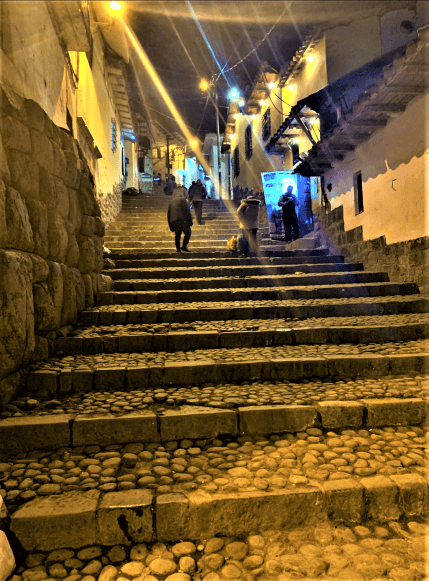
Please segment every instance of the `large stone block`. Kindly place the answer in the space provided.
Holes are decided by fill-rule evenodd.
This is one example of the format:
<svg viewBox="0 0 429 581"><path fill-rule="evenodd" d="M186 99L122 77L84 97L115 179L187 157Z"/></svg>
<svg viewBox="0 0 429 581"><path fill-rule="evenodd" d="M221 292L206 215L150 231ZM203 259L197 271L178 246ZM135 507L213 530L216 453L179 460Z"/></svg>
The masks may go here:
<svg viewBox="0 0 429 581"><path fill-rule="evenodd" d="M85 286L83 281L81 272L76 268L70 268L71 271L74 278L75 283L76 301L76 307L79 313L81 311L85 308Z"/></svg>
<svg viewBox="0 0 429 581"><path fill-rule="evenodd" d="M320 414L322 418L322 424L325 429L335 429L347 427L362 427L364 412L365 408L361 403L349 401L326 401L317 403L317 410Z"/></svg>
<svg viewBox="0 0 429 581"><path fill-rule="evenodd" d="M44 258L47 258L49 253L48 230L48 211L45 205L37 199L27 198L26 205L33 234L34 246L34 253Z"/></svg>
<svg viewBox="0 0 429 581"><path fill-rule="evenodd" d="M70 150L66 150L64 153L65 165L65 170L63 176L62 176L67 187L73 188L77 189L80 185L81 171L81 163L78 157L74 151Z"/></svg>
<svg viewBox="0 0 429 581"><path fill-rule="evenodd" d="M87 236L91 237L94 233L95 225L95 219L93 216L83 215L82 214L82 218L80 232L83 236Z"/></svg>
<svg viewBox="0 0 429 581"><path fill-rule="evenodd" d="M299 406L277 405L279 406L247 407L242 407L238 409L239 417L239 426L240 434L244 435L263 434L304 431L308 428L314 426L317 419L317 412L315 407L309 406Z"/></svg>
<svg viewBox="0 0 429 581"><path fill-rule="evenodd" d="M4 180L6 183L10 183L11 176L10 173L7 160L6 155L2 141L0 135L0 179Z"/></svg>
<svg viewBox="0 0 429 581"><path fill-rule="evenodd" d="M0 529L0 581L5 581L12 573L15 568L15 558L7 537L5 533Z"/></svg>
<svg viewBox="0 0 429 581"><path fill-rule="evenodd" d="M49 266L47 262L42 258L34 254L30 254L31 259L33 267L33 283L44 282L48 279L49 275Z"/></svg>
<svg viewBox="0 0 429 581"><path fill-rule="evenodd" d="M186 438L214 438L221 434L237 435L237 417L236 413L230 410L219 410L214 408L190 406L184 406L177 410L165 410L159 420L160 428L161 441L165 441L180 440Z"/></svg>
<svg viewBox="0 0 429 581"><path fill-rule="evenodd" d="M5 149L7 161L11 176L10 181L12 186L25 198L37 198L39 194L39 167L30 154L26 154L15 150Z"/></svg>
<svg viewBox="0 0 429 581"><path fill-rule="evenodd" d="M17 454L37 449L52 449L70 445L70 432L69 423L73 416L61 414L62 415L38 416L14 417L4 419L0 421L0 454Z"/></svg>
<svg viewBox="0 0 429 581"><path fill-rule="evenodd" d="M49 275L47 281L50 294L52 298L55 309L55 328L59 328L61 326L62 316L62 309L64 292L63 289L63 278L61 265L55 262L48 262L49 270ZM70 300L68 296L66 300Z"/></svg>
<svg viewBox="0 0 429 581"><path fill-rule="evenodd" d="M402 513L408 517L424 515L427 513L428 491L428 485L426 479L421 475L414 473L408 474L395 474L390 476L390 477L399 489L399 503Z"/></svg>
<svg viewBox="0 0 429 581"><path fill-rule="evenodd" d="M57 199L57 210L59 214L63 220L68 220L69 212L69 195L68 190L63 180L58 177L54 177L56 197Z"/></svg>
<svg viewBox="0 0 429 581"><path fill-rule="evenodd" d="M45 205L49 209L47 210L57 211L58 205L56 183L57 178L52 175L48 169L44 167L40 167L39 174L39 192L40 190L39 198Z"/></svg>
<svg viewBox="0 0 429 581"><path fill-rule="evenodd" d="M399 505L399 492L397 487L391 479L383 476L366 477L361 479L361 483L364 487L365 493L366 514L367 518L383 522L387 522L391 520L397 520L401 515L401 511Z"/></svg>
<svg viewBox="0 0 429 581"><path fill-rule="evenodd" d="M103 239L98 236L94 235L92 239L94 246L94 272L101 273L103 269Z"/></svg>
<svg viewBox="0 0 429 581"><path fill-rule="evenodd" d="M79 260L79 248L78 243L76 238L76 234L72 223L67 220L65 222L65 227L68 237L68 241L66 253L65 264L69 267L77 267Z"/></svg>
<svg viewBox="0 0 429 581"><path fill-rule="evenodd" d="M100 540L97 524L96 510L100 491L91 490L87 492L74 491L55 496L39 497L29 502L18 510L12 515L10 529L16 536L26 551L49 551L62 548L78 548L98 544Z"/></svg>
<svg viewBox="0 0 429 581"><path fill-rule="evenodd" d="M30 132L26 126L17 119L10 116L5 116L0 122L1 132L3 144L5 148L11 149L30 154L31 150Z"/></svg>
<svg viewBox="0 0 429 581"><path fill-rule="evenodd" d="M45 113L41 106L36 102L29 99L25 99L24 104L26 115L26 123L29 127L37 130L40 132L44 132L45 120Z"/></svg>
<svg viewBox="0 0 429 581"><path fill-rule="evenodd" d="M6 187L3 181L0 178L0 247L3 248L7 245L7 233L6 210Z"/></svg>
<svg viewBox="0 0 429 581"><path fill-rule="evenodd" d="M10 187L6 189L6 215L7 237L6 247L29 252L33 252L35 246L34 242L32 229L26 205L19 193Z"/></svg>
<svg viewBox="0 0 429 581"><path fill-rule="evenodd" d="M96 444L104 445L137 442L155 442L159 441L156 416L153 412L144 410L139 414L131 414L119 417L108 416L89 418L78 415L73 424L73 446L82 446Z"/></svg>
<svg viewBox="0 0 429 581"><path fill-rule="evenodd" d="M49 259L56 262L64 263L65 261L68 242L68 237L64 222L60 216L55 211L49 210L48 213L48 232L49 254Z"/></svg>
<svg viewBox="0 0 429 581"><path fill-rule="evenodd" d="M88 215L95 215L95 197L94 190L88 175L82 175L79 188L77 191L78 200L81 213Z"/></svg>
<svg viewBox="0 0 429 581"><path fill-rule="evenodd" d="M0 407L4 406L14 399L15 396L17 395L21 385L21 375L18 371L6 377L0 381Z"/></svg>
<svg viewBox="0 0 429 581"><path fill-rule="evenodd" d="M78 267L81 272L85 274L90 273L94 270L95 260L95 252L94 243L91 237L85 236L79 236L77 240L78 240L79 250L79 258Z"/></svg>
<svg viewBox="0 0 429 581"><path fill-rule="evenodd" d="M102 238L105 234L105 225L103 221L100 217L96 216L95 218L94 227L94 234Z"/></svg>
<svg viewBox="0 0 429 581"><path fill-rule="evenodd" d="M179 495L167 495L158 497L156 507L156 527L158 539L164 541L175 541L179 539L206 539L217 535L228 536L241 536L253 531L262 531L272 529L292 529L298 526L313 524L325 516L321 490L312 487L272 492L249 491L245 494L235 493L211 495L203 491L187 493L187 505Z"/></svg>
<svg viewBox="0 0 429 581"><path fill-rule="evenodd" d="M66 159L64 153L58 144L53 141L51 143L52 147L53 157L53 165L51 170L53 174L59 178L63 179L65 175L66 171ZM55 126L52 127L55 129ZM55 137L55 130L54 135Z"/></svg>
<svg viewBox="0 0 429 581"><path fill-rule="evenodd" d="M55 329L55 314L56 316L55 306L47 284L42 282L33 285L34 308L35 330L38 331L47 331Z"/></svg>
<svg viewBox="0 0 429 581"><path fill-rule="evenodd" d="M61 268L63 285L63 297L61 317L61 326L78 323L77 322L76 287L75 282L75 278L71 270L63 264L61 264Z"/></svg>
<svg viewBox="0 0 429 581"><path fill-rule="evenodd" d="M363 521L365 516L364 489L362 485L352 478L326 482L322 485L325 491L325 500L327 511L327 515L330 519L343 521L350 523L358 523Z"/></svg>
<svg viewBox="0 0 429 581"><path fill-rule="evenodd" d="M423 400L418 398L401 399L391 398L387 399L375 399L361 400L362 404L367 408L367 416L365 426L372 427L398 425L415 425L421 423L425 417L425 404Z"/></svg>
<svg viewBox="0 0 429 581"><path fill-rule="evenodd" d="M82 215L79 207L77 191L68 187L69 199L69 215L68 220L72 223L75 230L78 231L80 230L81 224Z"/></svg>
<svg viewBox="0 0 429 581"><path fill-rule="evenodd" d="M32 156L35 161L39 164L39 166L44 168L48 171L52 172L54 160L52 141L43 133L35 129L31 129L31 140Z"/></svg>
<svg viewBox="0 0 429 581"><path fill-rule="evenodd" d="M19 366L28 362L35 346L34 329L34 315L32 282L33 274L33 267L32 262L28 254L16 251L0 250L0 378L4 377Z"/></svg>
<svg viewBox="0 0 429 581"><path fill-rule="evenodd" d="M120 544L129 545L133 543L149 542L153 540L153 528L152 505L153 495L151 491L139 489L116 492L112 492L105 494L101 501L97 511L97 520L100 533L100 542L104 545L108 546Z"/></svg>
<svg viewBox="0 0 429 581"><path fill-rule="evenodd" d="M94 305L94 295L92 279L90 275L85 273L82 277L85 288L85 307L92 308Z"/></svg>

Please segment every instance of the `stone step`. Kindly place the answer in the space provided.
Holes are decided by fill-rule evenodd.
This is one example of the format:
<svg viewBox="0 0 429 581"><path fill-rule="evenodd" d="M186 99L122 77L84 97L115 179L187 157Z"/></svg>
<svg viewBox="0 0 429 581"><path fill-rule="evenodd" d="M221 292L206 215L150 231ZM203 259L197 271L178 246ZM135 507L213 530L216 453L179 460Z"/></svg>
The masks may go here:
<svg viewBox="0 0 429 581"><path fill-rule="evenodd" d="M135 259L130 260L121 258L115 259L116 269L133 269L152 268L156 270L166 269L168 267L174 267L175 272L178 269L200 267L206 268L215 267L220 267L231 268L239 266L243 268L247 266L265 267L266 266L276 265L279 267L291 265L324 264L344 264L344 257L324 254L320 256L315 255L299 256L293 255L282 257L265 257L246 258L237 256L232 258L233 254L229 253L227 258L194 258L189 257L182 259L175 256L174 258L144 259L139 260ZM110 275L113 269L104 273Z"/></svg>
<svg viewBox="0 0 429 581"><path fill-rule="evenodd" d="M418 295L409 296L391 296L372 298L331 299L276 301L267 302L255 301L245 301L240 304L228 302L202 303L191 302L180 304L174 303L121 305L100 307L83 311L81 315L81 325L86 326L138 324L156 324L172 323L181 324L196 321L221 321L281 319L308 319L332 317L384 316L423 313L429 313L429 298Z"/></svg>
<svg viewBox="0 0 429 581"><path fill-rule="evenodd" d="M328 285L318 285L314 284L310 286L259 288L243 287L241 283L237 288L223 288L186 290L124 291L126 292L112 291L96 294L96 305L131 304L137 303L143 304L171 302L210 301L279 300L296 299L340 298L363 297L373 297L403 294L414 294L418 292L417 286L413 283L361 283L357 284L344 283L337 287L339 275L331 275Z"/></svg>
<svg viewBox="0 0 429 581"><path fill-rule="evenodd" d="M261 276L250 274L238 274L234 276L215 276L207 277L207 272L200 277L180 279L180 273L177 273L176 278L163 279L149 278L149 272L144 280L115 280L113 284L113 291L121 292L126 291L183 290L238 289L280 287L320 285L346 285L364 283L375 283L388 282L388 273L363 271L349 272L333 272L330 270L317 272L286 274L287 273L278 274L268 273Z"/></svg>
<svg viewBox="0 0 429 581"><path fill-rule="evenodd" d="M43 484L38 488L40 495L12 512L9 528L25 550L39 552L63 549L89 547L76 555L82 559L100 556L96 545L121 547L155 540L165 542L187 539L206 544L208 539L217 540L217 552L230 537L235 538L226 556L243 559L243 543L236 540L252 531L253 547L257 538L257 531L291 530L300 525L318 527L313 539L306 530L289 536L299 540L312 555L323 552L307 541L323 537L323 542L344 544L354 556L352 562L374 579L374 556L371 568L355 559L360 549L366 555L370 547L382 548L384 555L389 554L391 563L398 563L398 554L413 553L413 561L425 559L425 525L409 526L409 534L402 524L391 522L400 519L425 517L427 497L427 484L423 475L421 444L416 442L413 463L403 468L400 460L389 460L397 448L409 449L409 444L403 446L403 440L424 440L425 431L421 426L404 424L396 428L350 429L333 432L313 427L268 438L226 436L201 440L171 441L167 451L157 441L147 444L137 440L133 446L119 446L117 455L110 456L102 446L79 446L76 451L58 448L57 456L64 465L71 456L82 466L81 473L89 474L84 468L112 466L110 480L105 485L98 483L102 477L78 479L68 492L44 494ZM283 554L282 564L297 572L297 563L305 563L304 553L293 549ZM358 532L368 538L370 528L355 526L366 521L377 523L378 538L356 548ZM178 567L173 558L162 559L151 560L153 574L164 564L163 573L175 571ZM353 468L358 454L367 454L376 468ZM384 463L365 451L373 441L372 434L384 448L377 455ZM132 569L122 568L122 574L134 574L144 566L137 550ZM223 570L241 573L241 563L232 559ZM25 460L36 463L46 457L46 453L29 455ZM137 465L153 466L147 473L155 476L140 476ZM157 466L153 460L160 451L166 460ZM348 561L343 557L343 573L349 574ZM180 543L191 555L193 543ZM331 528L321 525L329 518L334 519ZM338 522L354 525L354 533ZM388 541L389 529L399 537ZM401 464L402 472L389 462ZM140 544L139 549L146 555L147 548ZM130 479L120 481L120 473ZM327 449L326 457L319 449ZM404 463L409 458L402 453ZM344 466L352 472L342 471Z"/></svg>
<svg viewBox="0 0 429 581"><path fill-rule="evenodd" d="M180 328L171 328L171 323L162 328L158 325L144 325L139 329L139 325L121 325L116 328L104 329L93 327L85 331L76 331L73 336L56 338L53 344L53 352L60 356L83 354L89 355L103 353L177 351L197 349L209 349L290 345L340 344L344 343L353 344L404 342L424 339L429 336L429 314L418 314L413 315L392 316L374 317L363 317L364 321L355 320L351 326L350 319L342 321L335 317L313 321L310 327L304 321L299 326L293 321L274 319L270 321L253 322L245 321L221 321L217 324L203 326L201 322L192 325L184 325Z"/></svg>
<svg viewBox="0 0 429 581"><path fill-rule="evenodd" d="M158 233L149 233L142 235L140 231L138 234L128 233L121 235L106 235L104 238L105 245L107 245L119 242L126 242L143 241L161 243L165 241L167 236L169 239L171 234L165 231ZM194 231L191 238L193 245L197 241L207 241L211 242L222 241L225 245L226 242L231 236L236 235L237 231L232 229L227 232L213 232L211 233L199 231ZM270 241L269 234L261 234L256 238ZM320 246L318 244L310 247L313 248Z"/></svg>
<svg viewBox="0 0 429 581"><path fill-rule="evenodd" d="M126 260L135 259L142 260L146 259L155 260L162 259L160 260L170 259L181 260L185 261L198 259L206 259L210 258L220 260L225 259L248 260L250 265L259 260L263 260L267 258L299 258L319 256L328 256L330 251L326 248L318 248L311 250L286 250L283 245L280 247L266 247L261 255L257 257L244 259L239 257L238 253L225 250L217 251L192 252L192 255L182 255L178 256L176 251L172 252L145 252L140 249L136 249L134 253L131 249L122 249L118 252L111 252L105 255L114 260ZM345 259L338 257L342 260Z"/></svg>
<svg viewBox="0 0 429 581"><path fill-rule="evenodd" d="M187 278L221 276L253 276L264 275L266 276L284 274L295 274L298 269L300 273L335 272L343 272L362 271L363 267L362 263L327 263L321 262L316 264L308 263L307 264L277 265L270 264L264 265L249 265L243 264L235 266L216 266L212 265L198 268L195 266L191 269L188 267L176 267L174 273L176 277ZM108 275L114 280L131 279L171 279L171 269L166 267L164 268L142 268L116 269L112 269L108 271Z"/></svg>
<svg viewBox="0 0 429 581"><path fill-rule="evenodd" d="M248 381L285 380L296 382L315 377L340 379L358 377L375 378L389 375L427 373L429 360L429 341L425 339L400 343L364 344L316 344L206 349L172 352L162 351L88 355L78 355L54 358L33 364L32 369L25 376L25 394L38 399L52 399L58 394L70 393L79 394L97 391L145 389L156 386L166 387L199 385L207 382L224 383Z"/></svg>

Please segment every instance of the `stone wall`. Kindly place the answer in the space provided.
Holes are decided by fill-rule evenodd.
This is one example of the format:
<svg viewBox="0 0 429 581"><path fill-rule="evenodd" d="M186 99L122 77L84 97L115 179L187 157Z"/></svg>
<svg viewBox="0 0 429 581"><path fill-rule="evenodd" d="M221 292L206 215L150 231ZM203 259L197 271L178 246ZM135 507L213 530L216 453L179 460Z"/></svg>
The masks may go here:
<svg viewBox="0 0 429 581"><path fill-rule="evenodd" d="M314 212L316 217L313 235L318 237L322 246L329 248L330 253L344 255L348 262L363 262L365 269L388 272L390 280L394 282L415 282L423 293L429 293L429 237L421 237L391 244L387 244L384 236L369 240L363 240L362 226L345 231L344 226L343 206L339 206L326 215L323 208L319 208Z"/></svg>
<svg viewBox="0 0 429 581"><path fill-rule="evenodd" d="M125 188L126 184L125 178L118 183L113 185L111 192L103 193L105 192L98 192L97 197L101 211L101 217L106 227L115 219L122 209L122 192Z"/></svg>
<svg viewBox="0 0 429 581"><path fill-rule="evenodd" d="M57 127L37 103L19 96L6 86L0 87L0 406L10 401L20 386L20 368L34 361L48 358L51 341L64 327L77 323L78 313L86 307L94 306L94 292L111 289L111 278L102 275L104 226L99 205L94 194L92 175L76 140L65 131Z"/></svg>

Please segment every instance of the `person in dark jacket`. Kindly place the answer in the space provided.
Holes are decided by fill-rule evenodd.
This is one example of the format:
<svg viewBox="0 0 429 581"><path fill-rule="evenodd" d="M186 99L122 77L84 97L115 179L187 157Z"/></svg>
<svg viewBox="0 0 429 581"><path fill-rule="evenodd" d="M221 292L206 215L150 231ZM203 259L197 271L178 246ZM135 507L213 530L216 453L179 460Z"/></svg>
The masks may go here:
<svg viewBox="0 0 429 581"><path fill-rule="evenodd" d="M279 199L278 204L282 209L282 216L285 233L285 237L288 242L299 238L299 230L298 219L295 208L298 204L296 197L293 193L293 186L289 185L286 192Z"/></svg>
<svg viewBox="0 0 429 581"><path fill-rule="evenodd" d="M172 195L173 192L177 185L175 181L175 177L176 176L172 175L168 178L166 185L164 189L164 192L168 195Z"/></svg>
<svg viewBox="0 0 429 581"><path fill-rule="evenodd" d="M240 227L243 238L243 245L242 249L243 255L247 257L251 250L253 254L257 252L257 233L259 226L259 211L260 201L254 196L250 196L240 202L241 203L237 211L237 215L240 223L239 227Z"/></svg>
<svg viewBox="0 0 429 581"><path fill-rule="evenodd" d="M191 236L191 227L193 223L192 216L186 199L187 191L185 187L179 185L173 190L172 199L168 206L167 217L169 227L172 232L175 232L175 243L177 252L181 254L181 251L190 252L187 246ZM181 237L182 231L184 234L183 242L181 246Z"/></svg>
<svg viewBox="0 0 429 581"><path fill-rule="evenodd" d="M207 192L205 188L200 179L198 179L196 184L190 188L189 193L189 199L193 204L195 211L196 219L198 225L202 225L202 202L207 196Z"/></svg>

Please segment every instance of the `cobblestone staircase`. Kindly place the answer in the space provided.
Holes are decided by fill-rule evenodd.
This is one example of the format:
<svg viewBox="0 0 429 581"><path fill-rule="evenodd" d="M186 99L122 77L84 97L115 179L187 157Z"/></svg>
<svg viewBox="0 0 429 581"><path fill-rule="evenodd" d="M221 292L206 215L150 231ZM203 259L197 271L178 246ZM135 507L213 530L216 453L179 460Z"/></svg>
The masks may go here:
<svg viewBox="0 0 429 581"><path fill-rule="evenodd" d="M385 273L364 271L361 263L348 264L321 248L289 251L262 238L260 257L246 259L225 250L225 238L237 231L233 219L213 201L205 203L205 226L193 229L192 254L177 257L165 220L168 197L124 199L124 210L106 234L114 289L98 295L95 307L82 313L80 325L67 336L54 339L55 357L27 368L22 395L2 411L0 423L0 490L5 502L0 517L19 563L14 581L146 579L150 581L231 580L341 579L348 581L373 579L416 580L427 577L425 540L428 497L426 422L429 302L413 283L390 283Z"/></svg>

